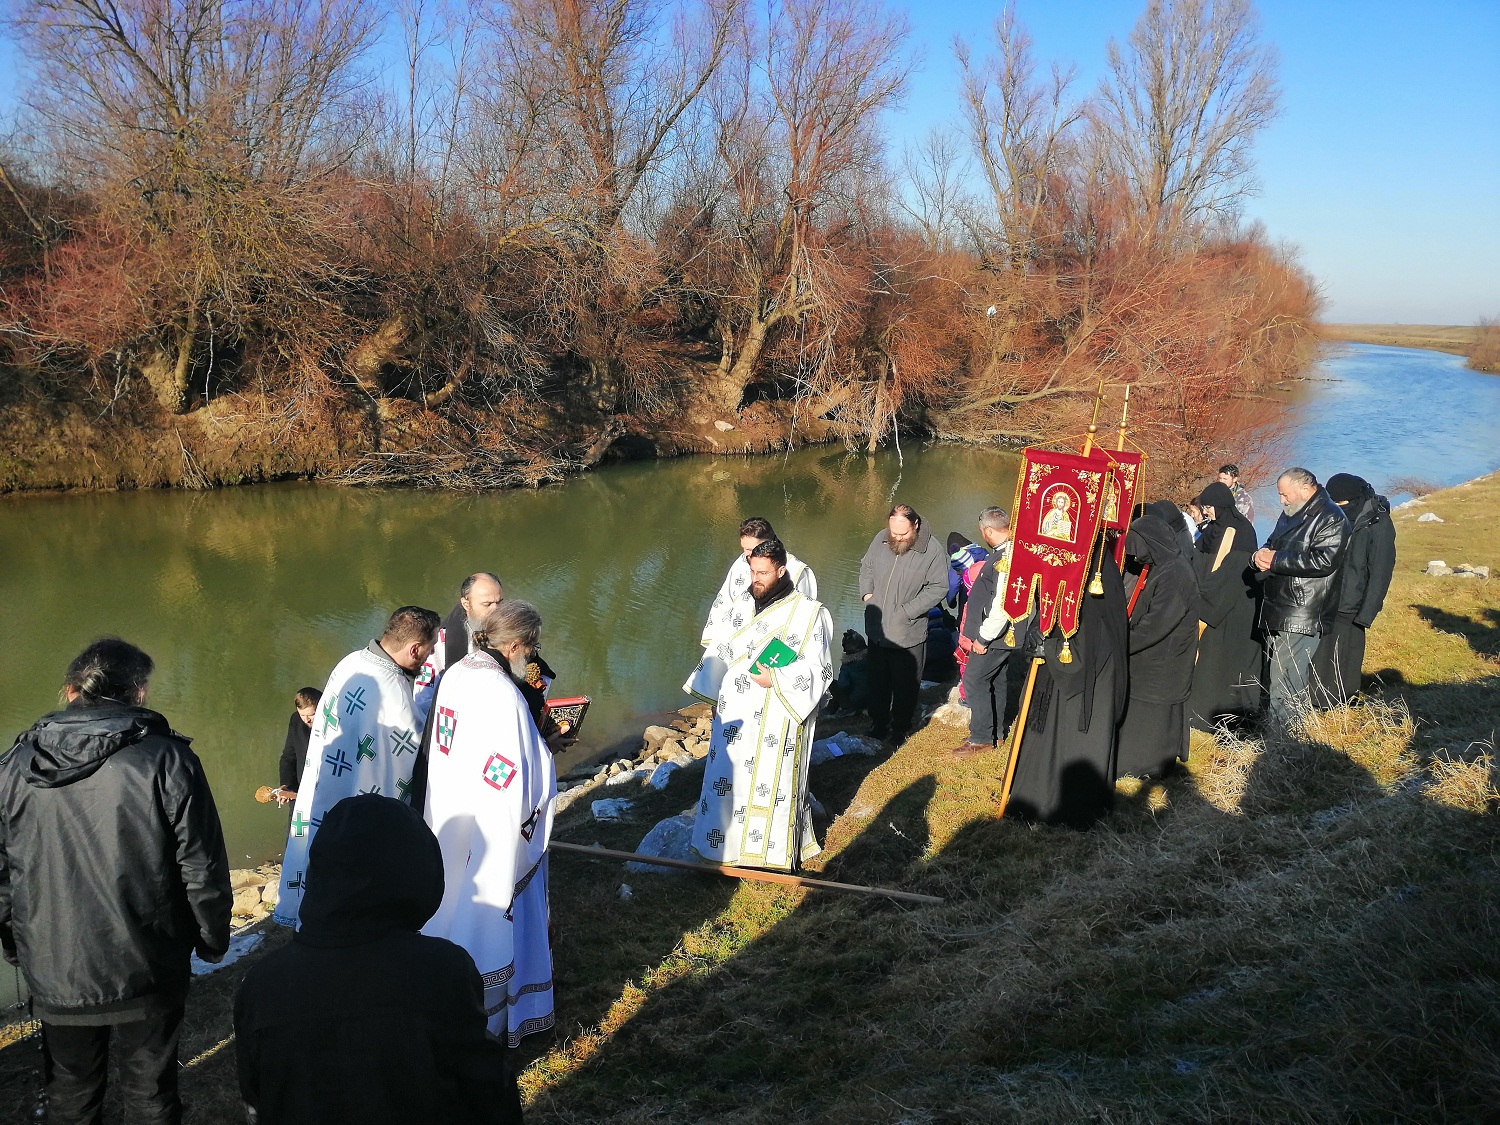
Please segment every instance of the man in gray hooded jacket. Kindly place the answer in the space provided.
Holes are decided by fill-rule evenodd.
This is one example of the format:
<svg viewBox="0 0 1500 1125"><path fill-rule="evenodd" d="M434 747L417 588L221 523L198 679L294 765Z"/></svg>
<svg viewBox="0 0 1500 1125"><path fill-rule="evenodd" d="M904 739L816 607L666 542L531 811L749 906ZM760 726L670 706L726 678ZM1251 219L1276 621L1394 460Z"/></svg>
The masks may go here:
<svg viewBox="0 0 1500 1125"><path fill-rule="evenodd" d="M860 563L860 590L865 609L866 632L869 643L870 712L873 736L900 741L910 732L926 655L927 615L948 593L948 555L936 539L925 531L920 516L907 504L898 504L890 511L886 528L876 535Z"/></svg>

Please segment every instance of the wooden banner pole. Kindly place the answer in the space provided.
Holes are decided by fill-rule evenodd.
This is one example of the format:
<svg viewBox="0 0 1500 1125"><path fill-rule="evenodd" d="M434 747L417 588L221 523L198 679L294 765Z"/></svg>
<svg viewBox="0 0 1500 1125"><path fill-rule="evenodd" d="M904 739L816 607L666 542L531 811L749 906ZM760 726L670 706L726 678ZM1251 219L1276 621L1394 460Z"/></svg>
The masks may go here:
<svg viewBox="0 0 1500 1125"><path fill-rule="evenodd" d="M1117 439L1117 451L1124 451L1128 411L1128 407L1131 384L1126 382L1124 389L1124 395Z"/></svg>
<svg viewBox="0 0 1500 1125"><path fill-rule="evenodd" d="M549 850L558 850L601 858L632 861L652 865L720 875L740 879L891 898L895 900L925 904L941 904L944 900L938 897L884 888L842 883L750 868L733 867L630 852L553 840L549 844Z"/></svg>
<svg viewBox="0 0 1500 1125"><path fill-rule="evenodd" d="M998 817L1003 818L1007 807L1028 714L1038 670L1043 661L1041 657L1033 657L1022 697L1018 716L1015 725L1010 752L1002 788Z"/></svg>

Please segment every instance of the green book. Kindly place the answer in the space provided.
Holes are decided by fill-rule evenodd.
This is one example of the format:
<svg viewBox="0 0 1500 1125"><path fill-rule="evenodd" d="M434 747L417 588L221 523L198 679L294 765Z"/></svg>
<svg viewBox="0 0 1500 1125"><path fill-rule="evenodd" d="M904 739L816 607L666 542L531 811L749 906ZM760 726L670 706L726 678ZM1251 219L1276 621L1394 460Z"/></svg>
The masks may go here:
<svg viewBox="0 0 1500 1125"><path fill-rule="evenodd" d="M757 674L764 668L777 668L786 666L796 659L796 652L777 637L771 637L749 668L750 674Z"/></svg>

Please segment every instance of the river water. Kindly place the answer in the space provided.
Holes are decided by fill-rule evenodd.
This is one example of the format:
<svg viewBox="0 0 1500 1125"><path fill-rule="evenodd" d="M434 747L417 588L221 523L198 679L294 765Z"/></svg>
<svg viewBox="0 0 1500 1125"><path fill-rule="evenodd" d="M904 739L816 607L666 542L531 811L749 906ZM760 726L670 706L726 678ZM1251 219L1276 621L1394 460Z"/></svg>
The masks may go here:
<svg viewBox="0 0 1500 1125"><path fill-rule="evenodd" d="M838 628L859 627L857 561L894 500L914 504L941 541L951 529L971 533L980 507L1013 499L1017 457L990 450L938 446L867 456L826 448L753 459L701 458L611 466L548 490L475 495L404 491L359 491L301 482L196 493L166 491L10 498L0 501L0 631L10 656L0 667L0 737L6 742L55 704L65 663L93 637L114 632L142 646L158 661L149 702L194 740L216 794L235 867L280 855L286 814L251 799L258 784L275 784L280 746L296 688L321 685L337 659L375 635L390 609L409 602L448 612L464 575L482 568L502 574L508 596L533 600L544 616L543 650L559 675L554 692L594 698L582 748L594 752L639 733L642 715L689 703L679 687L694 664L702 618L735 552L739 519L755 513L770 518L793 551L813 566ZM1353 345L1321 366L1322 378L1299 392L1290 456L1320 475L1353 470L1381 486L1394 477L1414 475L1448 485L1500 466L1493 425L1500 416L1500 378L1465 371L1460 357L1403 349ZM1262 524L1276 501L1261 497Z"/></svg>

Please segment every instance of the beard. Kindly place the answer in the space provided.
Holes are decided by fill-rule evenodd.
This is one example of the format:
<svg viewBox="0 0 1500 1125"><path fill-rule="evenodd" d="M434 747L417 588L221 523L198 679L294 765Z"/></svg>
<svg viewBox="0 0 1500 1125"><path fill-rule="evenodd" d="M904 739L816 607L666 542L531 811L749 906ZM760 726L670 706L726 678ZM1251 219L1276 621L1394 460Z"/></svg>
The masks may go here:
<svg viewBox="0 0 1500 1125"><path fill-rule="evenodd" d="M899 556L909 552L915 544L915 536L909 539L903 540L888 539L888 545L892 553Z"/></svg>

